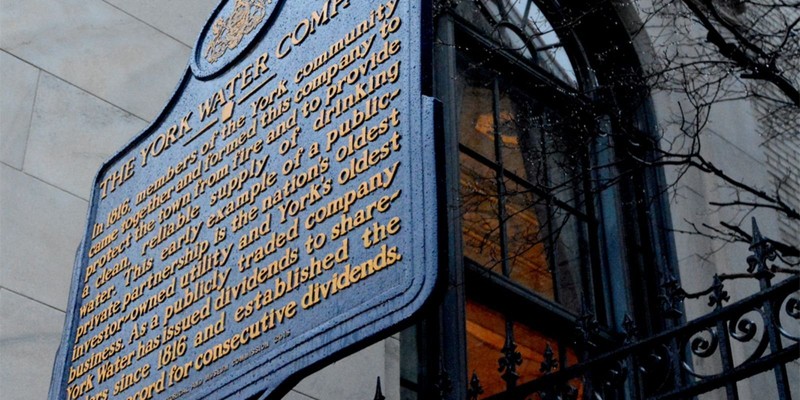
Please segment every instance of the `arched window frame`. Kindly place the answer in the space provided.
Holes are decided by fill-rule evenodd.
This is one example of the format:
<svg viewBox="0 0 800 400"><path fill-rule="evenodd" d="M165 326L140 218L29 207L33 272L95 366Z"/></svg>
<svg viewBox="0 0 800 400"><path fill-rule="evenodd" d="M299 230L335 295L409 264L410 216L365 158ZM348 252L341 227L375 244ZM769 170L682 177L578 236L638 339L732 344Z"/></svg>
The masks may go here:
<svg viewBox="0 0 800 400"><path fill-rule="evenodd" d="M530 294L497 275L483 274L465 259L458 211L454 205L459 203L459 156L465 148L458 141L454 86L448 82L458 75L456 58L465 36L472 41L469 45L487 49L532 76L563 99L591 109L596 137L593 164L616 161L610 133L619 130L636 131L637 135L647 136L648 122L646 91L639 87L634 88L635 96L621 100L616 87L608 82L623 63L631 66L634 76L636 60L627 43L626 61L598 67L597 55L584 50L584 41L578 41L576 37L585 36L588 25L554 26L560 38L558 45L526 42L523 54L515 48L504 48L501 42L453 9L468 2L486 16L485 2L502 2L507 0L463 0L459 2L440 2L437 26L437 45L434 64L435 96L443 102L448 191L450 263L448 289L439 313L416 327L413 343L427 355L421 358L420 379L404 383L417 389L449 387L447 398L465 398L470 372L466 370L464 317L470 282L489 286L503 297L495 302L513 302L525 297L533 305L541 323L561 332L575 327L585 317L590 324L604 308L594 336L605 345L613 345L616 334L623 329L623 315L635 313L648 330L659 329L659 323L650 311L634 310L633 302L655 300L654 285L665 273L674 273L671 238L663 232L668 229L668 217L663 196L659 197L664 175L658 170L644 170L625 184L629 187L599 192L591 202L597 231L604 234L594 240L591 265L602 275L602 304L592 304L580 312L571 311ZM536 43L546 50L557 47L570 47L569 56L573 81L543 67L530 56L536 49ZM565 8L549 2L539 8L550 20L563 20L581 6ZM610 242L625 240L638 233L649 248L632 254L626 246L611 246ZM524 30L510 23L507 18L500 18L495 25L521 36ZM620 197L631 196L629 186L644 185L641 192L627 205ZM664 262L652 271L630 271L654 260ZM613 179L611 171L594 171L594 182ZM632 291L622 289L636 281L643 282L642 287ZM643 248L643 242L625 244L630 247ZM641 198L656 199L642 207ZM437 344L427 340L433 337L441 338ZM650 223L641 221L644 215L651 218ZM559 360L563 365L566 355L563 351Z"/></svg>

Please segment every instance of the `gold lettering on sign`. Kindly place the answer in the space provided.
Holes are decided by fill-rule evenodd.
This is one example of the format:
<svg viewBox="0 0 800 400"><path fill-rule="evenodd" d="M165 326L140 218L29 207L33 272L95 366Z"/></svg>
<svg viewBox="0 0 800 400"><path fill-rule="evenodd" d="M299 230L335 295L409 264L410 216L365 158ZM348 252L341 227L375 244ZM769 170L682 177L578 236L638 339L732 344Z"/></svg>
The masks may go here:
<svg viewBox="0 0 800 400"><path fill-rule="evenodd" d="M120 168L113 172L102 181L99 186L101 190L101 194L102 198L106 198L108 194L113 192L127 181L135 175L135 158L131 158L123 164Z"/></svg>
<svg viewBox="0 0 800 400"><path fill-rule="evenodd" d="M388 0L356 9L349 0L327 0L312 8L241 65L217 81L182 112L167 119L127 157L112 165L100 181L98 210L86 246L86 262L65 393L68 399L142 399L165 398L176 400L225 374L230 368L276 346L293 346L304 334L291 322L299 316L317 318L325 302L348 299L340 294L380 279L382 272L402 265L405 249L395 240L406 224L405 190L399 186L406 138L405 119L410 118L402 92L404 43L396 34L403 21L395 14L400 0ZM205 56L212 64L237 45L263 21L268 0L237 0L229 17L217 19ZM333 21L346 13L360 13L351 26L330 30ZM298 51L301 46L318 49L308 54ZM135 186L136 190L117 190L124 185Z"/></svg>
<svg viewBox="0 0 800 400"><path fill-rule="evenodd" d="M350 0L326 0L320 9L312 12L310 17L302 20L289 32L281 38L276 49L276 56L280 59L284 58L291 52L293 47L298 47L310 36L315 34L320 26L328 24L331 20L339 15L341 9L349 8L350 4Z"/></svg>

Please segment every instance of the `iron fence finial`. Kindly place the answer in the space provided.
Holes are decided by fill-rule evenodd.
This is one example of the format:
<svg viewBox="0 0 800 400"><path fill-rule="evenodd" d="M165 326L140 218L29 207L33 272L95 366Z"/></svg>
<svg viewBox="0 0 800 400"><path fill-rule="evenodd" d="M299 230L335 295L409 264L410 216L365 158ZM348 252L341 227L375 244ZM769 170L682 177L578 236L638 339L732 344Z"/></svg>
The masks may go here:
<svg viewBox="0 0 800 400"><path fill-rule="evenodd" d="M373 400L384 400L386 399L384 395L382 393L381 382L380 377L377 377L376 390L375 395Z"/></svg>

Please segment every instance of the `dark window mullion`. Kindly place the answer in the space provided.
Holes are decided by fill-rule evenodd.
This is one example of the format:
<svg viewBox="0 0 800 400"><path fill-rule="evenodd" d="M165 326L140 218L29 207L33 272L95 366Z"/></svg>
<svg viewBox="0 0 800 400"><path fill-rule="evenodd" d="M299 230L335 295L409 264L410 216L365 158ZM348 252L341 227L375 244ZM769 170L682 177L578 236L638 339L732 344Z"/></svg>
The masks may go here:
<svg viewBox="0 0 800 400"><path fill-rule="evenodd" d="M510 171L502 169L497 163L487 158L476 151L463 144L459 144L459 151L464 154L491 169L502 174L504 178L508 179L518 185L522 186L525 190L529 191L533 194L542 198L547 198L552 204L576 217L581 221L593 226L597 224L597 221L589 215L550 194L544 190L536 186L527 180Z"/></svg>
<svg viewBox="0 0 800 400"><path fill-rule="evenodd" d="M444 160L446 167L446 209L447 245L447 275L446 279L449 284L439 309L438 340L427 337L429 346L435 348L443 360L442 370L434 372L427 367L426 381L431 383L438 379L435 375L441 373L443 378L452 383L448 399L465 399L467 395L468 374L466 356L466 315L462 237L462 227L458 208L460 182L458 128L458 116L455 105L457 100L453 77L457 75L455 37L454 23L451 17L443 16L436 21L436 37L434 51L434 77L435 97L442 101L442 129L444 133ZM422 358L436 357L429 353L422 352ZM430 365L432 361L428 360L425 364Z"/></svg>
<svg viewBox="0 0 800 400"><path fill-rule="evenodd" d="M547 219L546 223L547 227L547 239L548 241L547 252L553 284L554 298L556 302L560 302L560 295L559 268L557 268L558 261L555 254L555 245L553 237L553 219L555 215L553 209L551 198L547 196L546 201ZM551 188L552 182L550 174L550 166L548 160L547 140L546 139L547 129L540 129L540 141L542 161L542 171L545 187ZM570 344L562 335L557 335L557 340L559 365L563 368L568 364L567 349Z"/></svg>
<svg viewBox="0 0 800 400"><path fill-rule="evenodd" d="M551 277L553 284L553 297L555 301L560 303L560 292L559 271L557 267L558 260L555 253L555 247L556 243L554 237L553 220L556 215L552 203L552 198L548 196L545 199L546 220L545 222L546 230L545 234L547 243L546 250ZM549 161L548 163L547 129L543 127L545 129L540 129L540 136L539 140L541 148L542 166L542 173L545 187L549 189L553 186L550 174Z"/></svg>
<svg viewBox="0 0 800 400"><path fill-rule="evenodd" d="M604 289L602 279L599 277L595 276L596 268L589 268L582 276L582 302L588 306L596 316L598 320L603 321L606 325L611 326L607 319L608 312L605 303L605 299L598 299L597 295L607 293ZM581 158L583 179L582 180L584 198L582 200L588 214L596 218L597 214L595 206L595 200L592 173L592 169L588 167L592 164L589 154L594 152L592 148L593 144L589 143L589 152L585 156ZM588 255L584 255L588 260L589 265L596 266L602 265L601 256L601 249L598 229L599 225L590 224L580 231L584 235L588 245Z"/></svg>
<svg viewBox="0 0 800 400"><path fill-rule="evenodd" d="M498 196L498 211L501 254L502 275L508 278L511 274L509 262L507 227L508 218L506 207L506 191L501 143L502 139L500 131L500 97L499 78L494 76L492 90L493 131L495 159L499 167L495 172L495 176ZM513 321L508 313L504 313L506 321L505 326L506 339L500 355L498 372L502 373L501 377L505 382L509 390L515 387L519 376L516 371L517 361L521 362L516 349Z"/></svg>
<svg viewBox="0 0 800 400"><path fill-rule="evenodd" d="M505 205L507 195L503 172L505 169L503 164L502 151L501 145L502 141L500 130L500 105L499 80L496 76L493 80L492 93L493 123L493 132L495 160L499 168L495 172L496 185L498 196L498 212L502 271L504 276L510 277L510 270L508 256L508 242L506 225L507 221L507 211Z"/></svg>

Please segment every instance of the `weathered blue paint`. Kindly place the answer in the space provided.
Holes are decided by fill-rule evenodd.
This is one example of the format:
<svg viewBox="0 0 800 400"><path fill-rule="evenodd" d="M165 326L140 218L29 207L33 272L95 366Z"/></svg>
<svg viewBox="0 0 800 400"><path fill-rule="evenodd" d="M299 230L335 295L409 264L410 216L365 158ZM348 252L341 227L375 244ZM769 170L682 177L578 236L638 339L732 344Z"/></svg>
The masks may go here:
<svg viewBox="0 0 800 400"><path fill-rule="evenodd" d="M75 398L93 398L108 389L110 398L128 398L152 385L155 399L241 398L278 396L305 373L381 337L412 317L428 301L437 281L439 252L434 121L433 99L422 95L423 57L423 17L430 5L421 0L347 1L222 0L198 39L192 58L175 94L155 121L102 167L95 181L86 233L75 263L64 337L55 362L50 399L69 399L68 391L93 376L89 389ZM398 195L384 212L375 211L372 220L333 240L332 228L342 220L342 211L308 229L303 226L309 216L376 176L393 181L353 201L348 216L382 198ZM368 91L374 76L390 77L367 96L320 128L320 109L304 117L303 106L317 95L325 104L327 92L350 73L356 82L346 82L327 108L335 107L338 100ZM307 208L296 213L299 237L248 267L239 260L269 242L272 234L292 233L293 218L282 223L280 207L305 198ZM377 266L391 262L394 247L401 258L365 277L354 272L348 276L362 278L306 310L303 300L342 279L346 270L370 261ZM141 220L156 220L153 230L126 248L125 220L174 186L171 197ZM330 254L343 256L346 247L349 259L336 262L329 269L278 296L279 279L292 281L290 273ZM79 368L104 347L115 354L101 362L105 364L133 352L131 364L100 384L96 366L81 374ZM194 313L203 320L165 341L167 309L189 298L186 289L200 291L211 291L169 320L169 327ZM262 319L276 323L261 325L260 335L203 367L204 355ZM137 287L159 271L166 279L143 285L143 295L97 326L85 324L115 301L125 302ZM382 120L389 130L337 162L336 151L367 127L379 127ZM191 203L179 209L190 221L162 242L160 231L180 221L174 214L158 222L159 213L188 192ZM375 223L386 225L396 216L400 221L400 231L368 249L361 234ZM73 361L73 347L87 343L110 324L127 315L118 332ZM376 115L336 141L329 152L325 148L332 131L343 122L375 111ZM237 322L234 317L260 292L272 289L274 301ZM132 265L153 266L139 279L126 286L126 272L109 273L126 256ZM224 207L240 195L270 185L269 173L276 172L273 185L254 196L255 200L228 215ZM160 353L186 335L186 353L158 369ZM201 120L202 105L218 95L234 105L229 122L221 122L228 111L222 105ZM122 377L151 364L146 376L114 397L114 386ZM270 232L241 250L238 244L243 235L266 221L270 214ZM286 182L315 166L328 170L294 191ZM258 270L280 260L289 267L252 288ZM325 71L334 77L304 99L294 95ZM196 334L224 319L225 330L194 348ZM255 206L256 219L237 232L231 230L235 216ZM110 298L81 318L81 308L113 285ZM170 168L179 171L137 206L136 197L160 178L170 177ZM288 93L254 115L253 101L284 90ZM306 238L324 232L328 243L310 255L306 249ZM308 63L328 52L336 54L307 76L298 75ZM117 221L106 223L107 216L128 198L133 209ZM241 137L241 146L209 168L214 154ZM296 317L282 319L264 317L272 308L291 314L290 302L297 305ZM137 347L159 337L159 349L138 358ZM233 195L212 204L212 194L230 183ZM104 265L95 264L110 249L120 246L123 252ZM270 131L281 125L292 127L272 143L266 143ZM250 159L235 169L238 149L253 148ZM116 229L121 231L90 258L90 249ZM360 172L354 179L340 184L336 180L347 167ZM264 200L280 190L287 196L269 210ZM175 368L190 362L188 378L174 381ZM222 128L242 117L243 125L227 138ZM363 171L353 166L354 160L368 160L374 151L374 165ZM107 180L117 174L124 177L127 164L134 174L116 186ZM224 306L222 292L233 296L233 287L248 291ZM173 254L165 249L185 234L188 241ZM356 32L358 37L336 52L331 46ZM270 122L268 109L285 105L289 109ZM301 166L286 176L280 171L297 157ZM211 266L204 275L190 273L203 259ZM228 165L230 173L212 185L211 177ZM343 68L335 68L347 53L358 58ZM180 268L167 268L183 256L193 260ZM218 227L227 228L227 238L216 243ZM252 169L254 176L240 179L241 185L234 184L240 173ZM309 157L315 141L322 147L320 155ZM152 309L134 310L154 297ZM192 182L179 192L176 183L185 179ZM96 223L104 224L103 232L92 237ZM212 221L221 209L224 219L219 224ZM221 121L201 132L216 117ZM399 19L396 32L386 31ZM206 179L205 192L196 184ZM208 50L215 37L219 46ZM375 110L378 101L388 106ZM295 148L290 138L297 131ZM198 205L195 215L186 211ZM89 296L80 295L88 286Z"/></svg>

